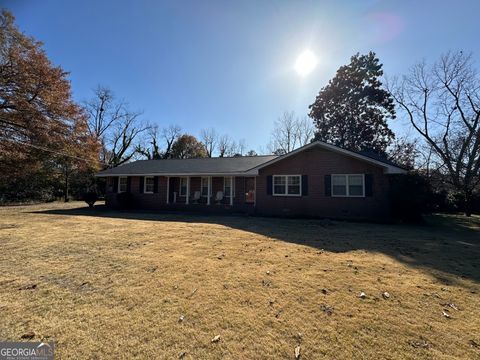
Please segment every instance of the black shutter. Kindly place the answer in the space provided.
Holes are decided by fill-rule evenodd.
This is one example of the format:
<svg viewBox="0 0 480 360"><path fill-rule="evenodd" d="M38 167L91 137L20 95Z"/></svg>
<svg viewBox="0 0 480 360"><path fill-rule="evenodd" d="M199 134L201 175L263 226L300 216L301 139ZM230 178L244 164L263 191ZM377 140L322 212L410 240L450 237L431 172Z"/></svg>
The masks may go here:
<svg viewBox="0 0 480 360"><path fill-rule="evenodd" d="M303 196L307 196L308 194L308 175L302 175L302 194Z"/></svg>
<svg viewBox="0 0 480 360"><path fill-rule="evenodd" d="M371 174L365 174L365 196L369 197L373 196L373 175Z"/></svg>
<svg viewBox="0 0 480 360"><path fill-rule="evenodd" d="M118 189L119 177L113 177L111 178L113 182L113 192L116 193L118 192Z"/></svg>
<svg viewBox="0 0 480 360"><path fill-rule="evenodd" d="M145 181L143 176L142 175L139 179L139 191L140 193L144 193L144 187Z"/></svg>
<svg viewBox="0 0 480 360"><path fill-rule="evenodd" d="M160 177L156 176L154 178L154 188L153 192L156 193L158 193L158 184L159 178ZM168 182L168 177L167 180Z"/></svg>
<svg viewBox="0 0 480 360"><path fill-rule="evenodd" d="M331 175L325 175L324 179L325 191L325 196L331 196Z"/></svg>
<svg viewBox="0 0 480 360"><path fill-rule="evenodd" d="M127 177L127 187L126 192L129 193L131 192L131 179L132 179L131 177Z"/></svg>
<svg viewBox="0 0 480 360"><path fill-rule="evenodd" d="M267 176L267 195L272 195L272 188L273 182L272 178L273 179L272 175L268 175L270 176Z"/></svg>

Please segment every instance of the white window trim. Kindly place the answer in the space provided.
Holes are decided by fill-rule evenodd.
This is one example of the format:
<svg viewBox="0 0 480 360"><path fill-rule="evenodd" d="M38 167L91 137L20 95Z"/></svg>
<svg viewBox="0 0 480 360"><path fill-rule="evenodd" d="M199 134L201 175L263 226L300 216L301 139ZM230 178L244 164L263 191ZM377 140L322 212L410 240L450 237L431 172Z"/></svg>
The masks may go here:
<svg viewBox="0 0 480 360"><path fill-rule="evenodd" d="M200 189L201 197L206 198L210 197L209 196L208 194L209 184L209 177L201 177ZM207 187L206 185L207 190L207 194L205 196L203 193L203 187L202 183L205 179L206 181Z"/></svg>
<svg viewBox="0 0 480 360"><path fill-rule="evenodd" d="M331 174L331 196L334 197L350 197L361 198L365 197L365 174ZM351 176L362 176L362 185L363 185L362 189L363 191L362 195L350 195L349 192L349 177ZM334 187L333 181L333 177L335 176L345 176L346 178L346 195L334 195L333 192L333 185Z"/></svg>
<svg viewBox="0 0 480 360"><path fill-rule="evenodd" d="M235 199L235 177L231 176L233 177L224 177L223 180L223 192L224 196L229 198L231 194L227 195L225 190L226 186L226 182L225 179L230 178L231 178L231 191L233 192L233 196Z"/></svg>
<svg viewBox="0 0 480 360"><path fill-rule="evenodd" d="M179 184L179 197L185 197L187 196L188 188L188 177L180 177ZM182 179L186 179L185 180L187 183L185 189L186 187L186 193L184 194L181 193L182 185Z"/></svg>
<svg viewBox="0 0 480 360"><path fill-rule="evenodd" d="M302 195L302 175L300 174L287 174L283 175L273 175L272 178L272 195L274 196L289 197L301 197ZM299 179L299 194L289 194L288 191L288 177L298 177ZM275 193L275 178L278 177L285 177L285 193L283 194L279 194Z"/></svg>
<svg viewBox="0 0 480 360"><path fill-rule="evenodd" d="M127 192L128 188L128 177L119 177L118 180L118 186L117 191L118 193ZM121 179L126 179L126 186L125 184L126 188L125 191L121 191Z"/></svg>
<svg viewBox="0 0 480 360"><path fill-rule="evenodd" d="M144 179L143 190L144 190L143 192L147 194L153 194L154 192L154 190L150 191L145 190L147 189L147 178L150 178L154 180L152 181L155 181L155 177L151 176L145 176ZM154 187L155 189L155 184Z"/></svg>

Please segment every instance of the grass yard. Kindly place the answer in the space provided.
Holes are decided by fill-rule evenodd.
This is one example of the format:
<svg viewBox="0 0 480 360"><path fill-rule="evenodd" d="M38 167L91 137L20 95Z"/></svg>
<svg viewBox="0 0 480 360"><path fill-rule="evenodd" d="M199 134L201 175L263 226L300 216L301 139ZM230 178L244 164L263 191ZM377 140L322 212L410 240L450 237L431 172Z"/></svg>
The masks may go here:
<svg viewBox="0 0 480 360"><path fill-rule="evenodd" d="M91 210L78 203L0 207L0 339L56 341L56 358L225 359L294 359L295 348L299 345L302 359L480 359L480 217L466 219L460 216L434 216L423 226L380 225L337 222L243 217L129 213L109 211L101 207ZM211 342L219 334L220 341Z"/></svg>

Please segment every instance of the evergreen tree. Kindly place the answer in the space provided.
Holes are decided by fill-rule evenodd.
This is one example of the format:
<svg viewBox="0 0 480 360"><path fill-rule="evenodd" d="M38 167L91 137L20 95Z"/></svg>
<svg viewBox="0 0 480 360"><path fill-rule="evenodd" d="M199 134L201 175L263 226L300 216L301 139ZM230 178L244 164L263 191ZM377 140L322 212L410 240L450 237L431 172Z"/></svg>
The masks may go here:
<svg viewBox="0 0 480 360"><path fill-rule="evenodd" d="M394 138L394 134L388 127L387 120L395 118L394 102L389 92L382 88L380 78L383 74L382 65L374 53L370 52L366 55L357 54L352 57L350 64L340 67L334 78L330 80L328 85L322 88L315 101L310 107L310 116L314 121L316 127L315 140L321 140L354 151L373 151L377 153L384 154L387 147Z"/></svg>

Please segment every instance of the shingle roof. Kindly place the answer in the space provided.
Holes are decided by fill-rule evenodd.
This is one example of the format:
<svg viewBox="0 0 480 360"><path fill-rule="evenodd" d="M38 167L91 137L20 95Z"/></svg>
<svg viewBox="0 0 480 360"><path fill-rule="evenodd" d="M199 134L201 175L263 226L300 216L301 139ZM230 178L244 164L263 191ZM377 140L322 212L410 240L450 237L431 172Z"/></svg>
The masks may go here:
<svg viewBox="0 0 480 360"><path fill-rule="evenodd" d="M197 174L201 175L220 174L224 175L244 173L251 169L276 158L278 156L245 156L243 157L203 158L199 159L177 159L155 160L141 160L119 166L111 169L107 169L98 173L97 176L134 175L153 175L157 174L168 175Z"/></svg>

